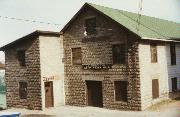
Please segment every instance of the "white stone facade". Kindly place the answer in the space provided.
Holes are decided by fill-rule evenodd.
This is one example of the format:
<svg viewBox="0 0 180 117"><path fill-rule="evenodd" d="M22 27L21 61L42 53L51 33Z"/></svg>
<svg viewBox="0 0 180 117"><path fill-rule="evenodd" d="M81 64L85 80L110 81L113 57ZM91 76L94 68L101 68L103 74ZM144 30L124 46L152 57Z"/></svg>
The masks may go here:
<svg viewBox="0 0 180 117"><path fill-rule="evenodd" d="M40 36L39 38L40 42L39 47L40 45L40 56L41 74L41 82L42 100L42 107L44 110L45 106L45 95L44 82L48 81L53 81L53 93L54 107L56 107L60 105L64 105L64 84L64 65L62 60L63 58L63 42L62 38L58 37L46 36ZM53 79L50 78L54 77L53 78Z"/></svg>
<svg viewBox="0 0 180 117"><path fill-rule="evenodd" d="M177 77L178 81L178 89L180 89L180 84L179 86L180 78L180 53L177 52L180 51L180 44L178 43L176 43L176 65L171 66L170 48L170 44L168 43L161 43L157 44L157 59L158 57L157 63L151 63L151 58L150 43L145 43L145 42L139 44L139 50L140 76L141 92L141 96L142 110L143 110L152 105L156 103L165 99L168 99L169 92L173 91L172 90L171 82L171 78L176 77ZM152 79L158 79L159 81L159 98L155 99L152 98Z"/></svg>

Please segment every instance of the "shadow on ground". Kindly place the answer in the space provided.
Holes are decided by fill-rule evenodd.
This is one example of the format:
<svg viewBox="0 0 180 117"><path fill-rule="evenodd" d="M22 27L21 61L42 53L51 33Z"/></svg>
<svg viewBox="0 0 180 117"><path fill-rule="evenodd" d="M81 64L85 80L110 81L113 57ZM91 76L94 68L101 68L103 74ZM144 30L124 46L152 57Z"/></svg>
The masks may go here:
<svg viewBox="0 0 180 117"><path fill-rule="evenodd" d="M40 114L26 114L28 115L23 115L20 117L56 117L54 115L50 115Z"/></svg>

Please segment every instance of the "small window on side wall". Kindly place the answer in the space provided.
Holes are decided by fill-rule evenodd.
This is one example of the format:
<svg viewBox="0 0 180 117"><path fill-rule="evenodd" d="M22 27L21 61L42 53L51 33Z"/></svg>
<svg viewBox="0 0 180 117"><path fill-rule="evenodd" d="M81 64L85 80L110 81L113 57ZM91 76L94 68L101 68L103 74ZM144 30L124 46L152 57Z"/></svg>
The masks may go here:
<svg viewBox="0 0 180 117"><path fill-rule="evenodd" d="M19 82L19 95L20 99L27 99L27 82Z"/></svg>
<svg viewBox="0 0 180 117"><path fill-rule="evenodd" d="M122 101L127 102L127 81L114 81L115 95L115 101Z"/></svg>
<svg viewBox="0 0 180 117"><path fill-rule="evenodd" d="M157 45L156 44L152 44L150 45L151 55L151 63L157 63Z"/></svg>
<svg viewBox="0 0 180 117"><path fill-rule="evenodd" d="M175 43L170 43L170 47L171 61L171 65L176 65L176 48Z"/></svg>
<svg viewBox="0 0 180 117"><path fill-rule="evenodd" d="M97 33L96 28L96 18L90 18L85 20L85 24L87 35L96 34Z"/></svg>
<svg viewBox="0 0 180 117"><path fill-rule="evenodd" d="M25 50L18 50L17 52L17 56L20 66L26 66L25 59Z"/></svg>
<svg viewBox="0 0 180 117"><path fill-rule="evenodd" d="M172 81L172 92L176 92L177 90L177 78L176 77L171 79Z"/></svg>
<svg viewBox="0 0 180 117"><path fill-rule="evenodd" d="M72 64L75 65L81 65L82 63L82 59L81 48L80 47L78 48L72 48Z"/></svg>
<svg viewBox="0 0 180 117"><path fill-rule="evenodd" d="M125 52L126 48L125 50L125 44L116 44L118 45L113 45L112 52L113 50L112 54L113 52L113 64L125 64L125 54L126 50Z"/></svg>

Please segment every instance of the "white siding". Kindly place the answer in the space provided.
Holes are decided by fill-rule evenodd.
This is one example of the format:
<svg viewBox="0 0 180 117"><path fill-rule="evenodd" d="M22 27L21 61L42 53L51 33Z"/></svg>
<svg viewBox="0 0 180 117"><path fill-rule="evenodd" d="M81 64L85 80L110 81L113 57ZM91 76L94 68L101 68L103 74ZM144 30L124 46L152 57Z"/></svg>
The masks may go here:
<svg viewBox="0 0 180 117"><path fill-rule="evenodd" d="M143 110L153 104L165 99L168 99L168 94L171 90L171 78L173 77L177 77L179 80L180 70L180 53L178 53L178 49L180 52L180 47L179 43L178 46L176 43L176 53L177 65L173 66L171 66L170 55L170 51L169 44L161 44L157 45L158 62L156 63L151 63L151 57L150 48L150 44L146 43L141 43L139 46L140 72L141 89L141 93L142 109ZM152 99L152 79L158 79L159 81L159 94L160 98L156 99ZM180 89L179 82L178 84L178 88ZM177 81L180 82L180 80Z"/></svg>
<svg viewBox="0 0 180 117"><path fill-rule="evenodd" d="M44 82L44 77L48 78L50 77L54 77L55 79L49 81L53 81L53 89L54 101L54 105L55 107L59 105L64 105L64 64L62 63L63 55L63 40L59 37L55 37L41 36L39 37L40 43L40 57L41 71L41 75L42 83L41 81L42 87L41 85L42 91L42 98L43 110L45 107L45 99Z"/></svg>

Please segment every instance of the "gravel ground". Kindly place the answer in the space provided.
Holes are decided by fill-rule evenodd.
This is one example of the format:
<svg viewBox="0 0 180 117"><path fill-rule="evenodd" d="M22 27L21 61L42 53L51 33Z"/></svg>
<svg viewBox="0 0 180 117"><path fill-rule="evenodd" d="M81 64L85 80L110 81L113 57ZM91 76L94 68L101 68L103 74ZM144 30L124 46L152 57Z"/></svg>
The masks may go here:
<svg viewBox="0 0 180 117"><path fill-rule="evenodd" d="M22 116L20 117L121 117L119 116L126 117L180 117L180 100L176 101L174 101L162 103L151 108L147 110L138 112L136 111L126 111L110 110L101 108L91 107L82 107L66 106L62 106L55 108L50 108L43 111L38 111L22 109L10 109L2 111L4 112L21 112Z"/></svg>

